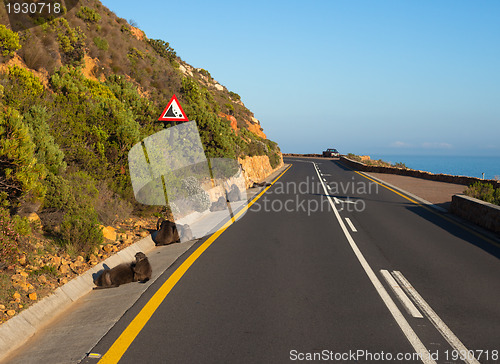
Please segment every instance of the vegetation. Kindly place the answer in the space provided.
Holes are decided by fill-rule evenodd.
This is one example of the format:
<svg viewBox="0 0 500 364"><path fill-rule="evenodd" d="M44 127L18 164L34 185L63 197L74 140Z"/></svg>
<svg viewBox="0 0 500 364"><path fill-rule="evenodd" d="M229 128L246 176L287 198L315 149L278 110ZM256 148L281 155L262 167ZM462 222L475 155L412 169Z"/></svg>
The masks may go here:
<svg viewBox="0 0 500 364"><path fill-rule="evenodd" d="M12 31L2 24L0 24L0 49L1 55L5 57L9 56L13 56L16 51L22 47L19 43L19 35L15 32Z"/></svg>
<svg viewBox="0 0 500 364"><path fill-rule="evenodd" d="M465 195L485 201L493 204L500 205L500 187L495 187L490 183L483 182L477 181L468 187L464 192Z"/></svg>
<svg viewBox="0 0 500 364"><path fill-rule="evenodd" d="M100 225L113 223L119 218L157 213L161 208L142 206L135 201L128 171L128 151L140 140L161 130L164 126L156 121L172 94L177 95L189 119L197 122L206 156L234 158L266 154L274 168L280 163L280 151L276 143L258 136L246 129L246 123L253 115L243 104L238 94L210 87L215 82L207 70L193 70L193 75L181 72L180 64L186 66L169 43L162 40L142 38L125 20L117 17L98 2L81 0L81 6L57 19L34 20L38 25L19 34L0 24L0 62L5 63L17 54L20 60L14 60L0 72L0 215L0 264L12 264L27 248L26 236L42 236L49 239L56 250L89 257L104 240ZM195 181L186 180L183 184L193 189L195 210L204 210L210 203ZM234 130L226 119L220 116L221 111L233 115L238 121L238 131ZM25 216L34 211L40 216L40 223L29 223ZM0 23L8 24L6 15L0 13Z"/></svg>
<svg viewBox="0 0 500 364"><path fill-rule="evenodd" d="M367 156L364 158L358 155L356 155L352 153L349 153L345 156L350 159L370 166L389 167L399 168L404 169L408 169L408 168L404 163L400 162L394 163L392 164L388 162L384 161L380 159L376 160L371 159Z"/></svg>
<svg viewBox="0 0 500 364"><path fill-rule="evenodd" d="M94 9L84 6L83 5L77 13L76 16L82 19L87 22L92 23L98 23L101 18L101 16Z"/></svg>

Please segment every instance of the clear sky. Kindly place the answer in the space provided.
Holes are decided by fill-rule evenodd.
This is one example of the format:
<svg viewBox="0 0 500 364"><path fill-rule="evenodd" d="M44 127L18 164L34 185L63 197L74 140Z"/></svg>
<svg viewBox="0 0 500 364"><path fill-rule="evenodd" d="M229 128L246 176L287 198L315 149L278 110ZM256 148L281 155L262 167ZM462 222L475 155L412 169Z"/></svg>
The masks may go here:
<svg viewBox="0 0 500 364"><path fill-rule="evenodd" d="M256 114L269 138L278 142L283 152L316 153L328 147L338 148L341 153L376 154L500 155L500 0L471 1L467 0L386 0L260 1L222 1L212 0L154 1L102 0L103 4L123 18L135 21L148 37L167 40L182 59L193 66L207 69L215 79L242 97L242 101Z"/></svg>

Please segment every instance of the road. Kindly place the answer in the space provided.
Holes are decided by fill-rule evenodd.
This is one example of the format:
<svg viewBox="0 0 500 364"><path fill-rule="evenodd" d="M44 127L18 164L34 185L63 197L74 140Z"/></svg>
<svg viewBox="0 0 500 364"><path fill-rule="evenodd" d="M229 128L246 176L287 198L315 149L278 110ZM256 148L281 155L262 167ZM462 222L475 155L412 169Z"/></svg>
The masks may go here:
<svg viewBox="0 0 500 364"><path fill-rule="evenodd" d="M286 161L293 164L250 208L242 219L226 228L220 235L200 241L163 274L91 352L105 356L99 362L144 363L282 363L317 360L323 362L364 362L489 363L500 362L500 249L453 221L396 193L341 165L338 161L292 158ZM88 357L84 363L95 363L99 360Z"/></svg>

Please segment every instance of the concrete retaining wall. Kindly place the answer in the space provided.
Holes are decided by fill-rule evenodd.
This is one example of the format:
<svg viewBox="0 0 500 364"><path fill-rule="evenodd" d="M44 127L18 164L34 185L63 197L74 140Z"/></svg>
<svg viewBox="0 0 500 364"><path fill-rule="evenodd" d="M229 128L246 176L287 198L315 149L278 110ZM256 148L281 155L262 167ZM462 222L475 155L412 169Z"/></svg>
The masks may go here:
<svg viewBox="0 0 500 364"><path fill-rule="evenodd" d="M429 172L409 169L405 169L393 167L386 167L370 166L350 159L345 157L341 157L341 162L346 165L354 169L367 172L384 173L408 176L430 180L466 185L470 185L476 181L492 183L495 186L500 188L500 181L494 180L484 180L479 178L464 176L457 176L445 174L434 174Z"/></svg>
<svg viewBox="0 0 500 364"><path fill-rule="evenodd" d="M452 195L452 202L450 208L450 212L473 223L496 233L500 233L500 206L485 202L475 198L464 195Z"/></svg>

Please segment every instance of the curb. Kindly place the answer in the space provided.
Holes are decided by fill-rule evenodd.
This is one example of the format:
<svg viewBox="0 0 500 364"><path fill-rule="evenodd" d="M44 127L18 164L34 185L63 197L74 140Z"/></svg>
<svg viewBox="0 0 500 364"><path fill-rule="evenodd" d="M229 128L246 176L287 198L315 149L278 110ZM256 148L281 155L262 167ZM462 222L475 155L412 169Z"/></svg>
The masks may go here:
<svg viewBox="0 0 500 364"><path fill-rule="evenodd" d="M84 273L58 288L50 295L46 297L7 321L0 326L0 360L6 358L9 354L29 340L38 330L45 326L69 308L71 304L91 291L94 286L92 275L103 269L105 264L112 267L122 263L127 263L133 261L136 253L140 251L146 253L151 251L155 245L150 235L109 257L88 270Z"/></svg>

